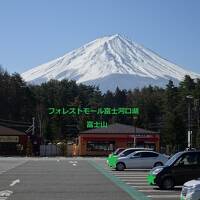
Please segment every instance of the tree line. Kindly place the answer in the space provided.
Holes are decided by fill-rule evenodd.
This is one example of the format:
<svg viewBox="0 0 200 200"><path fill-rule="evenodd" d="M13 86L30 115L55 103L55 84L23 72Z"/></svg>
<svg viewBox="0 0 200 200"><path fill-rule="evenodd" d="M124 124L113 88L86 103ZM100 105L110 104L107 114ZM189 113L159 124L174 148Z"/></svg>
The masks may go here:
<svg viewBox="0 0 200 200"><path fill-rule="evenodd" d="M72 139L77 136L78 132L86 129L86 120L103 120L108 122L108 124L117 123L122 123L160 132L161 140L161 146L165 147L167 146L174 150L186 148L187 142L188 118L188 106L191 105L191 128L193 132L193 146L200 147L199 101L200 97L200 79L193 80L190 76L186 75L184 79L178 85L174 85L173 81L169 80L165 88L149 85L141 89L125 90L120 90L118 87L114 92L110 91L103 93L97 87L78 84L72 80L51 80L40 85L35 85L27 84L18 73L10 74L1 67L0 70L0 125L2 125L21 130L26 131L32 122L32 118L35 117L35 122L36 128L35 133L50 141L65 139ZM48 108L53 107L65 107L68 106L94 108L105 107L137 107L141 110L138 118L128 115L114 115L110 116L86 115L71 116L51 115L48 114ZM189 94L191 98L187 98Z"/></svg>

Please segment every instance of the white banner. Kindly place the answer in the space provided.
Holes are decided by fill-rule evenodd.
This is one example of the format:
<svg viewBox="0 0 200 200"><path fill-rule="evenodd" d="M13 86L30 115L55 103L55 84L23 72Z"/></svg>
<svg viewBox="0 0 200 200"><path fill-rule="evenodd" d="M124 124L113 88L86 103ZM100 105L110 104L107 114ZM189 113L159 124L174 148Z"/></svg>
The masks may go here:
<svg viewBox="0 0 200 200"><path fill-rule="evenodd" d="M0 136L0 143L18 143L19 141L19 136Z"/></svg>

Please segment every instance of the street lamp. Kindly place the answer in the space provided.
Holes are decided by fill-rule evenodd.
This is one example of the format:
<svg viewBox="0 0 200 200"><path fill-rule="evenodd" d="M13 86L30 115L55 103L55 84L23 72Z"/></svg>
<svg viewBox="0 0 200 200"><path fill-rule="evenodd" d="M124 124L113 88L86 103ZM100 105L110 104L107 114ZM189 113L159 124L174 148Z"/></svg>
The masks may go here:
<svg viewBox="0 0 200 200"><path fill-rule="evenodd" d="M192 137L191 122L191 101L193 98L193 96L191 95L187 95L186 97L188 100L188 148L191 149L192 147Z"/></svg>
<svg viewBox="0 0 200 200"><path fill-rule="evenodd" d="M133 145L135 149L136 146L136 124L137 116L135 116L133 117L134 121L134 138Z"/></svg>

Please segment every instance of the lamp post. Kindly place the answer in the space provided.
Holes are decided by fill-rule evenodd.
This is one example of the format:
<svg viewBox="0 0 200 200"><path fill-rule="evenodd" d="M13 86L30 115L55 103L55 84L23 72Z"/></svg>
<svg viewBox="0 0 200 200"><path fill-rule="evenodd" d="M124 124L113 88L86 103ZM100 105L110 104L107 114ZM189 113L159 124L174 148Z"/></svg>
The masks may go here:
<svg viewBox="0 0 200 200"><path fill-rule="evenodd" d="M133 117L134 121L134 137L133 146L135 149L136 145L136 124L137 116L135 116Z"/></svg>
<svg viewBox="0 0 200 200"><path fill-rule="evenodd" d="M192 137L191 122L191 101L193 98L193 96L191 95L187 95L186 97L188 100L188 148L191 149L192 147Z"/></svg>

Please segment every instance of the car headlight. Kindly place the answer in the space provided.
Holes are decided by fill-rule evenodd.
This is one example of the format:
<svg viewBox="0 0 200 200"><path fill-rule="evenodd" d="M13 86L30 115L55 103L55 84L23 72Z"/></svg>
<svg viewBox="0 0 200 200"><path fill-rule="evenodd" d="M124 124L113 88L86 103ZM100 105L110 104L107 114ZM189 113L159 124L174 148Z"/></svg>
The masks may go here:
<svg viewBox="0 0 200 200"><path fill-rule="evenodd" d="M187 192L186 196L189 197L194 193L195 189L193 188L189 188L187 191Z"/></svg>
<svg viewBox="0 0 200 200"><path fill-rule="evenodd" d="M181 195L182 197L186 197L187 199L191 199L190 198L195 191L195 188L193 187L183 187L182 190Z"/></svg>
<svg viewBox="0 0 200 200"><path fill-rule="evenodd" d="M162 171L163 168L156 168L158 169L154 169L152 172L153 175L157 175L158 173Z"/></svg>

